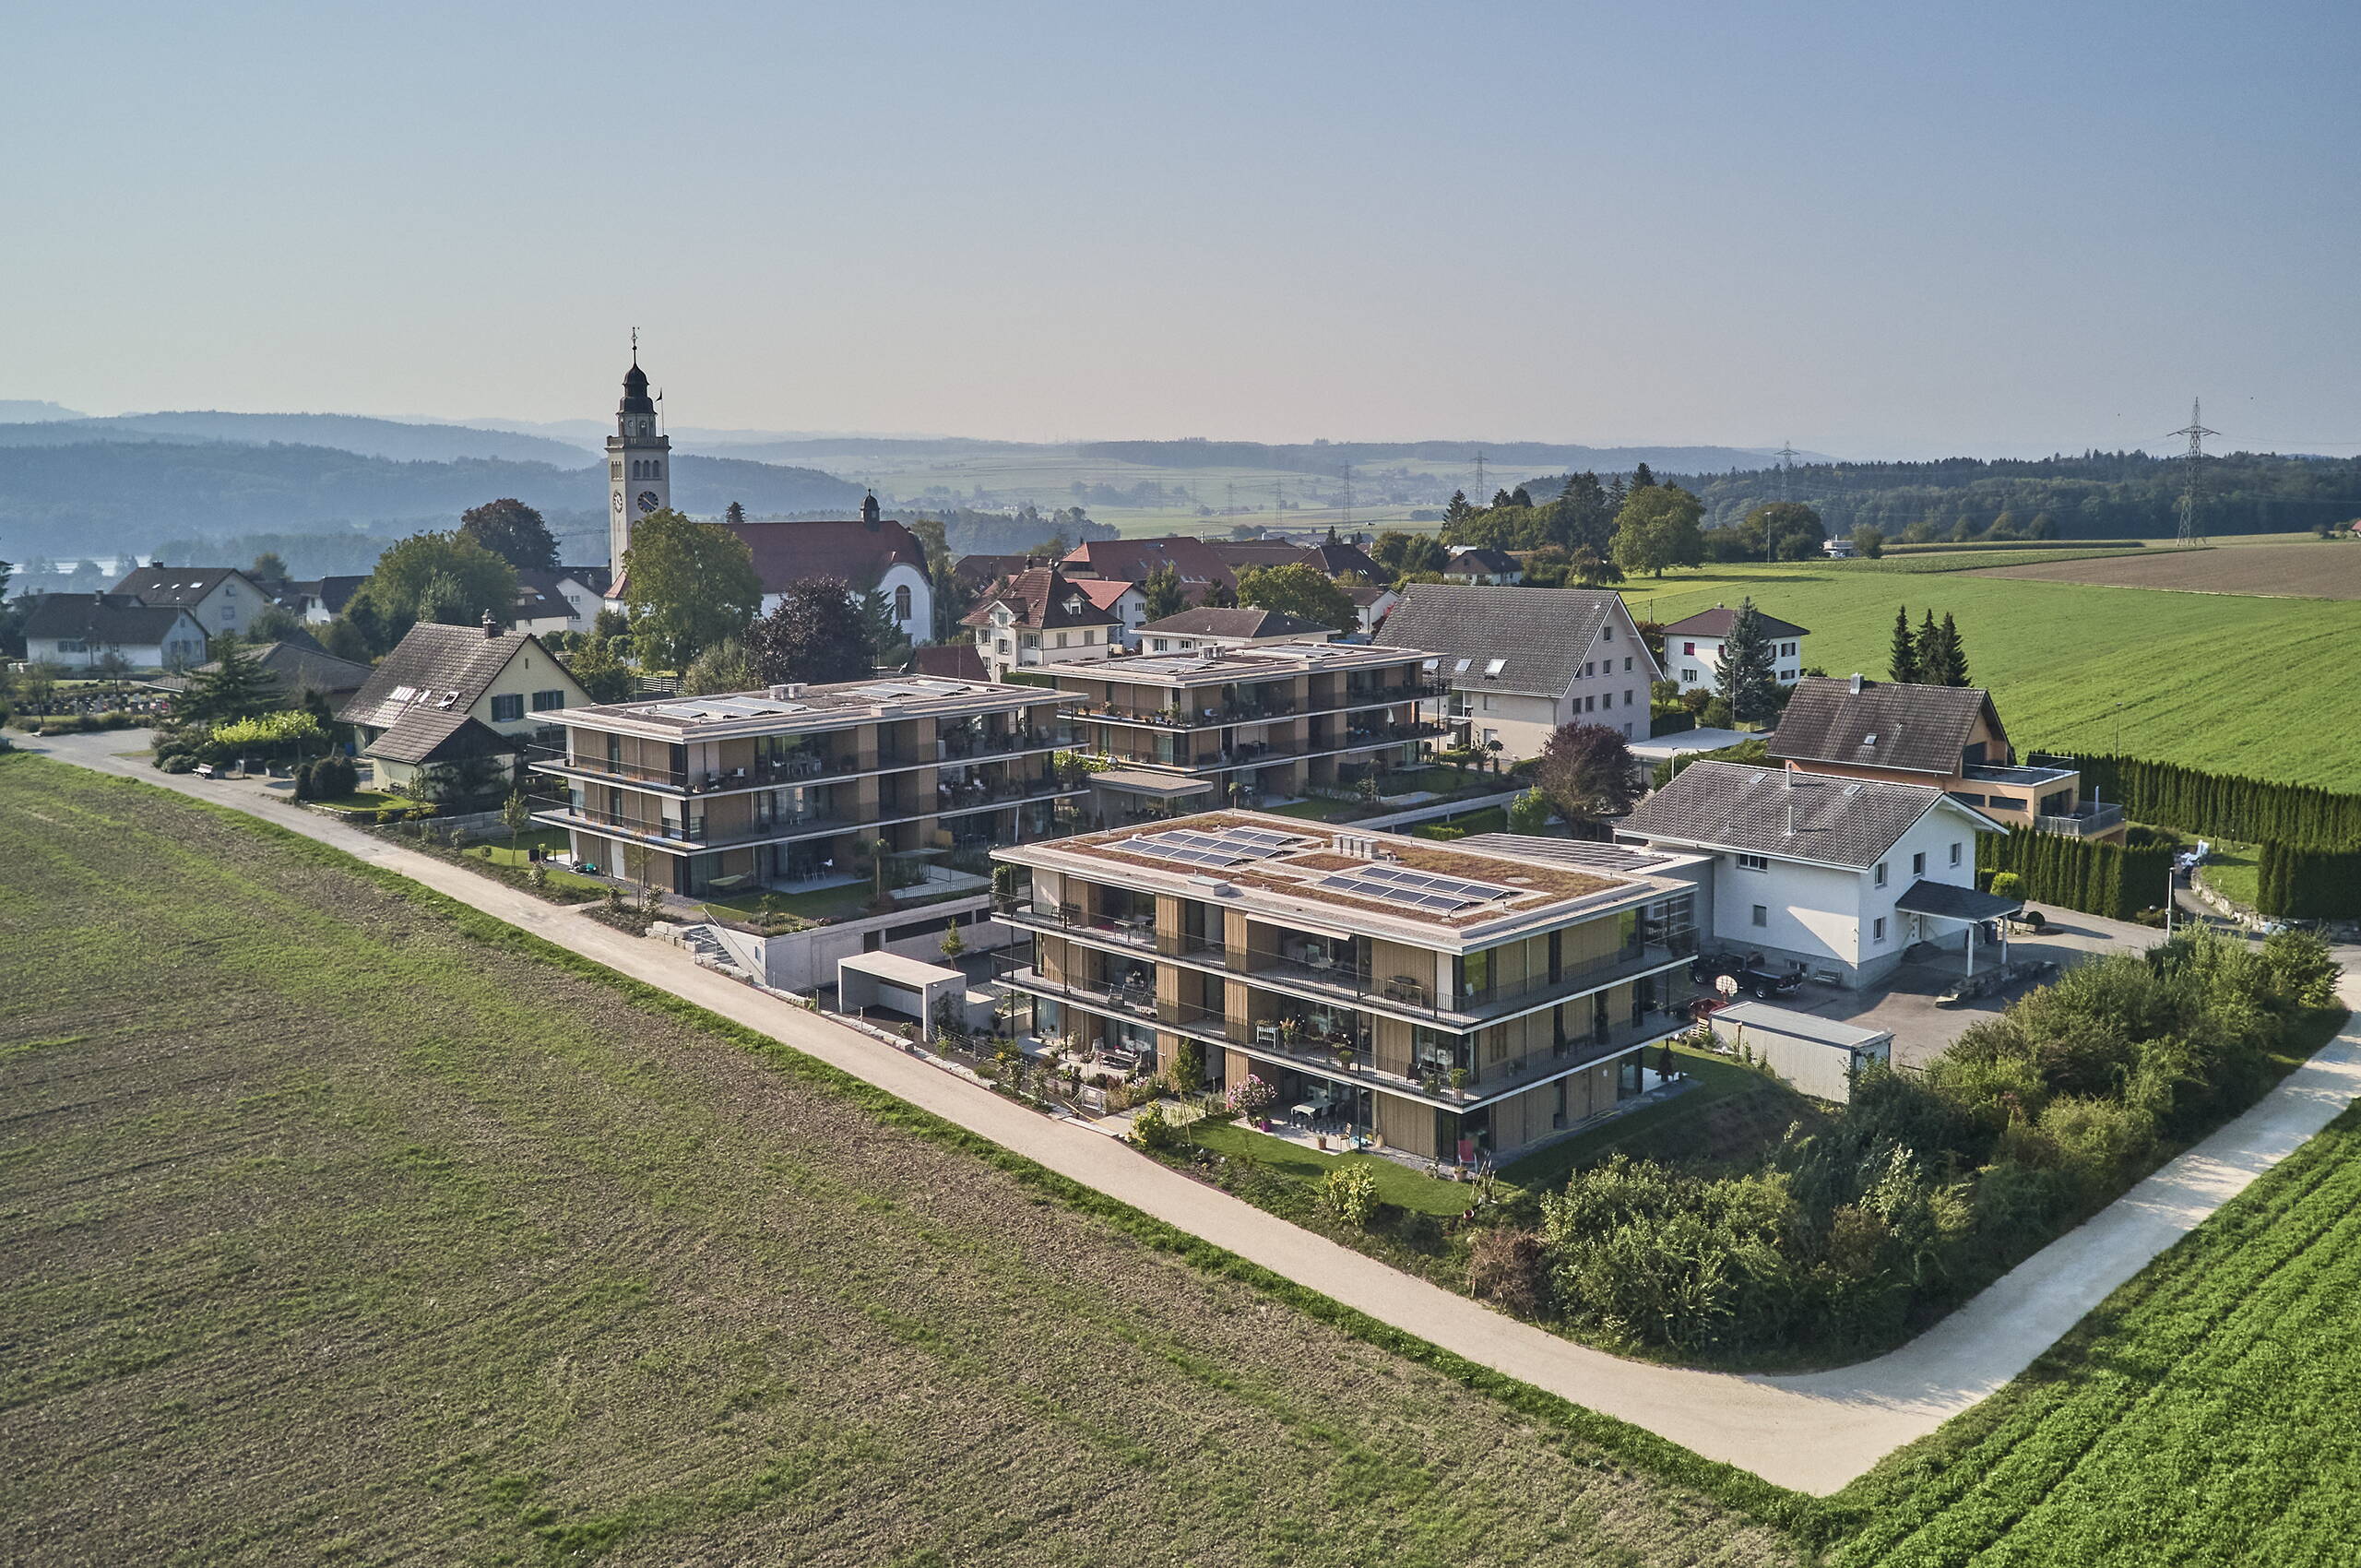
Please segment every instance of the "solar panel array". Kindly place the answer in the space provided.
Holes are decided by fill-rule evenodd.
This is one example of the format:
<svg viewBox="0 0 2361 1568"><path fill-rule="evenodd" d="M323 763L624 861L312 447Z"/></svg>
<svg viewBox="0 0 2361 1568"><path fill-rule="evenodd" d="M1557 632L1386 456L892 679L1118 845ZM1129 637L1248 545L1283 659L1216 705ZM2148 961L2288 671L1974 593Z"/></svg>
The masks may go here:
<svg viewBox="0 0 2361 1568"><path fill-rule="evenodd" d="M1371 864L1323 878L1318 887L1436 913L1448 913L1475 905L1513 896L1514 889L1395 865Z"/></svg>
<svg viewBox="0 0 2361 1568"><path fill-rule="evenodd" d="M1267 857L1299 841L1297 837L1264 829L1228 828L1215 834L1181 829L1135 837L1109 847L1116 849L1180 863L1208 867L1229 867Z"/></svg>

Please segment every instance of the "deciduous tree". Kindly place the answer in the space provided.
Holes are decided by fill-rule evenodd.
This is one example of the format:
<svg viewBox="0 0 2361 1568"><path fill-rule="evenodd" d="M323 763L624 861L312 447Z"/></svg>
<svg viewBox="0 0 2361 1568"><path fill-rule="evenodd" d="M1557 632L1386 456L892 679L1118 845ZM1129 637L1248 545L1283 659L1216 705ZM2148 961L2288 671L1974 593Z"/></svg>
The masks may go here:
<svg viewBox="0 0 2361 1568"><path fill-rule="evenodd" d="M1275 566L1250 568L1240 575L1238 594L1241 604L1290 615L1345 632L1355 630L1358 614L1348 594L1330 577L1312 566L1298 563Z"/></svg>
<svg viewBox="0 0 2361 1568"><path fill-rule="evenodd" d="M1704 559L1704 542L1699 522L1703 508L1697 497L1679 486L1652 483L1633 490L1620 507L1613 548L1614 560L1627 573L1644 573L1660 577L1667 567L1677 565L1696 566Z"/></svg>
<svg viewBox="0 0 2361 1568"><path fill-rule="evenodd" d="M1572 824L1595 825L1603 817L1628 812L1638 794L1638 775L1627 743L1620 732L1596 723L1571 723L1559 727L1547 742L1534 773L1535 784L1561 818Z"/></svg>
<svg viewBox="0 0 2361 1568"><path fill-rule="evenodd" d="M743 636L761 605L762 587L745 541L720 525L698 523L668 507L647 516L634 529L623 564L635 651L642 666L682 671L705 648L727 637Z"/></svg>
<svg viewBox="0 0 2361 1568"><path fill-rule="evenodd" d="M424 532L401 540L382 553L371 576L356 591L345 612L378 652L389 651L419 620L463 625L475 623L488 610L504 627L513 619L518 589L514 567L504 559L459 533Z"/></svg>
<svg viewBox="0 0 2361 1568"><path fill-rule="evenodd" d="M855 680L870 673L872 666L866 622L848 588L840 578L812 578L790 583L773 610L756 621L746 635L752 671L760 684L798 682L818 683Z"/></svg>
<svg viewBox="0 0 2361 1568"><path fill-rule="evenodd" d="M559 564L556 543L540 513L516 498L499 498L462 512L459 535L471 540L519 569L552 570Z"/></svg>

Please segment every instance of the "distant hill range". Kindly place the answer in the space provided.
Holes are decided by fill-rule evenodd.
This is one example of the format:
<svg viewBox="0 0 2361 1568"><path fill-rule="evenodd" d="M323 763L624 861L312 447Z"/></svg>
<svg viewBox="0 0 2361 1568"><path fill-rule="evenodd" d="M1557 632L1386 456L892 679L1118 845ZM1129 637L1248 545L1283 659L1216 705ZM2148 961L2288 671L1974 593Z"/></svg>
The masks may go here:
<svg viewBox="0 0 2361 1568"><path fill-rule="evenodd" d="M78 412L49 401L0 399L0 423L78 420L86 417Z"/></svg>
<svg viewBox="0 0 2361 1568"><path fill-rule="evenodd" d="M1721 446L1646 446L1606 447L1531 442L1419 441L1396 443L1349 442L1277 445L1249 442L1192 439L1085 443L1074 449L1085 458L1180 469L1254 468L1334 476L1346 465L1379 468L1389 462L1468 462L1479 452L1507 483L1515 472L1565 471L1628 472L1643 462L1654 469L1690 472L1715 472L1768 468L1776 461L1773 452Z"/></svg>
<svg viewBox="0 0 2361 1568"><path fill-rule="evenodd" d="M194 440L135 428L110 438L92 437L84 421L78 424L0 426L0 558L69 557L149 550L165 538L199 539L272 531L391 535L455 525L461 511L492 498L513 495L544 511L563 531L603 546L606 468L552 442L564 464L486 456L397 458L315 445L258 445L233 439ZM674 458L674 504L695 516L718 516L734 500L756 517L820 513L852 516L863 493L860 487L819 470L683 454ZM492 434L355 420L460 440ZM30 434L64 429L66 438L35 445ZM604 548L589 555L575 549L568 558L598 564Z"/></svg>
<svg viewBox="0 0 2361 1568"><path fill-rule="evenodd" d="M397 461L449 461L475 458L545 463L567 469L582 467L587 453L578 445L541 436L455 425L420 424L342 414L265 414L197 410L85 418L0 428L0 444L49 445L71 443L151 441L214 441L253 445L279 444L323 447Z"/></svg>

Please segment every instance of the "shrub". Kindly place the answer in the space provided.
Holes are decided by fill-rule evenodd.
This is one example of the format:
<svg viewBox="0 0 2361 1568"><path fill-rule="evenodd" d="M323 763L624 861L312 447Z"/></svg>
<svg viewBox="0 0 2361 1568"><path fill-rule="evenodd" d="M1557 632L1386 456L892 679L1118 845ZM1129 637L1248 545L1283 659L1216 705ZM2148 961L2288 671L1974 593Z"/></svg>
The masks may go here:
<svg viewBox="0 0 2361 1568"><path fill-rule="evenodd" d="M1468 1264L1468 1290L1477 1298L1492 1301L1519 1317L1538 1319L1546 1315L1548 1301L1548 1254L1541 1236L1532 1230L1498 1228L1477 1231L1471 1243Z"/></svg>
<svg viewBox="0 0 2361 1568"><path fill-rule="evenodd" d="M374 813L374 819L379 826L387 826L398 823L404 820L407 814L401 808L382 808Z"/></svg>
<svg viewBox="0 0 2361 1568"><path fill-rule="evenodd" d="M1183 1094L1193 1094L1203 1086L1204 1063L1204 1047L1196 1040L1182 1039L1177 1047L1169 1068L1170 1079L1175 1089Z"/></svg>
<svg viewBox="0 0 2361 1568"><path fill-rule="evenodd" d="M1508 831L1521 835L1537 835L1546 828L1549 815L1549 804L1537 788L1527 790L1514 800L1508 808L1506 822Z"/></svg>
<svg viewBox="0 0 2361 1568"><path fill-rule="evenodd" d="M1322 1210L1335 1218L1358 1229L1367 1228L1379 1202L1375 1176L1362 1165L1355 1164L1334 1169L1323 1177L1317 1198Z"/></svg>
<svg viewBox="0 0 2361 1568"><path fill-rule="evenodd" d="M1166 1116L1161 1105L1151 1103L1134 1116L1132 1124L1132 1138L1141 1148L1153 1152L1169 1149L1178 1146L1181 1140L1180 1129Z"/></svg>
<svg viewBox="0 0 2361 1568"><path fill-rule="evenodd" d="M2341 970L2323 938L2308 932L2285 931L2271 934L2261 945L2260 957L2278 994L2299 1006L2326 1007L2334 1004Z"/></svg>
<svg viewBox="0 0 2361 1568"><path fill-rule="evenodd" d="M1276 1091L1270 1083L1250 1073L1245 1078L1228 1087L1224 1099L1228 1110L1243 1118L1257 1117L1267 1111L1276 1099Z"/></svg>
<svg viewBox="0 0 2361 1568"><path fill-rule="evenodd" d="M1991 879L1989 892L1996 897L2005 898L2020 898L2023 897L2025 885L2023 875L2013 872L2002 871L1995 873Z"/></svg>

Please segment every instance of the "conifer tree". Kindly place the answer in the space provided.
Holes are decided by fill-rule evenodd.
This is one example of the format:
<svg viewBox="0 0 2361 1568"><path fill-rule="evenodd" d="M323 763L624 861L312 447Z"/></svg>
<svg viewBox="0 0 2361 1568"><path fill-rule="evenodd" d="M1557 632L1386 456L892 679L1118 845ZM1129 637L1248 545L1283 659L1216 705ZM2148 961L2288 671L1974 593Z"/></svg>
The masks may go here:
<svg viewBox="0 0 2361 1568"><path fill-rule="evenodd" d="M277 707L277 684L242 641L231 636L218 639L219 654L215 669L195 676L176 710L177 717L190 722L213 725L255 717Z"/></svg>
<svg viewBox="0 0 2361 1568"><path fill-rule="evenodd" d="M1964 687L1970 684L1968 662L1952 615L1947 612L1943 618L1939 632L1941 663L1931 678L1947 686Z"/></svg>
<svg viewBox="0 0 2361 1568"><path fill-rule="evenodd" d="M1774 646L1761 614L1750 598L1742 600L1724 644L1716 676L1716 696L1729 705L1734 719L1740 723L1762 723L1776 716L1778 709Z"/></svg>
<svg viewBox="0 0 2361 1568"><path fill-rule="evenodd" d="M1916 647L1907 618L1906 606L1898 606L1889 655L1889 679L1895 683L1916 683L1920 678Z"/></svg>
<svg viewBox="0 0 2361 1568"><path fill-rule="evenodd" d="M1930 609L1926 611L1915 639L1916 664L1921 683L1938 684L1936 655L1939 633Z"/></svg>

